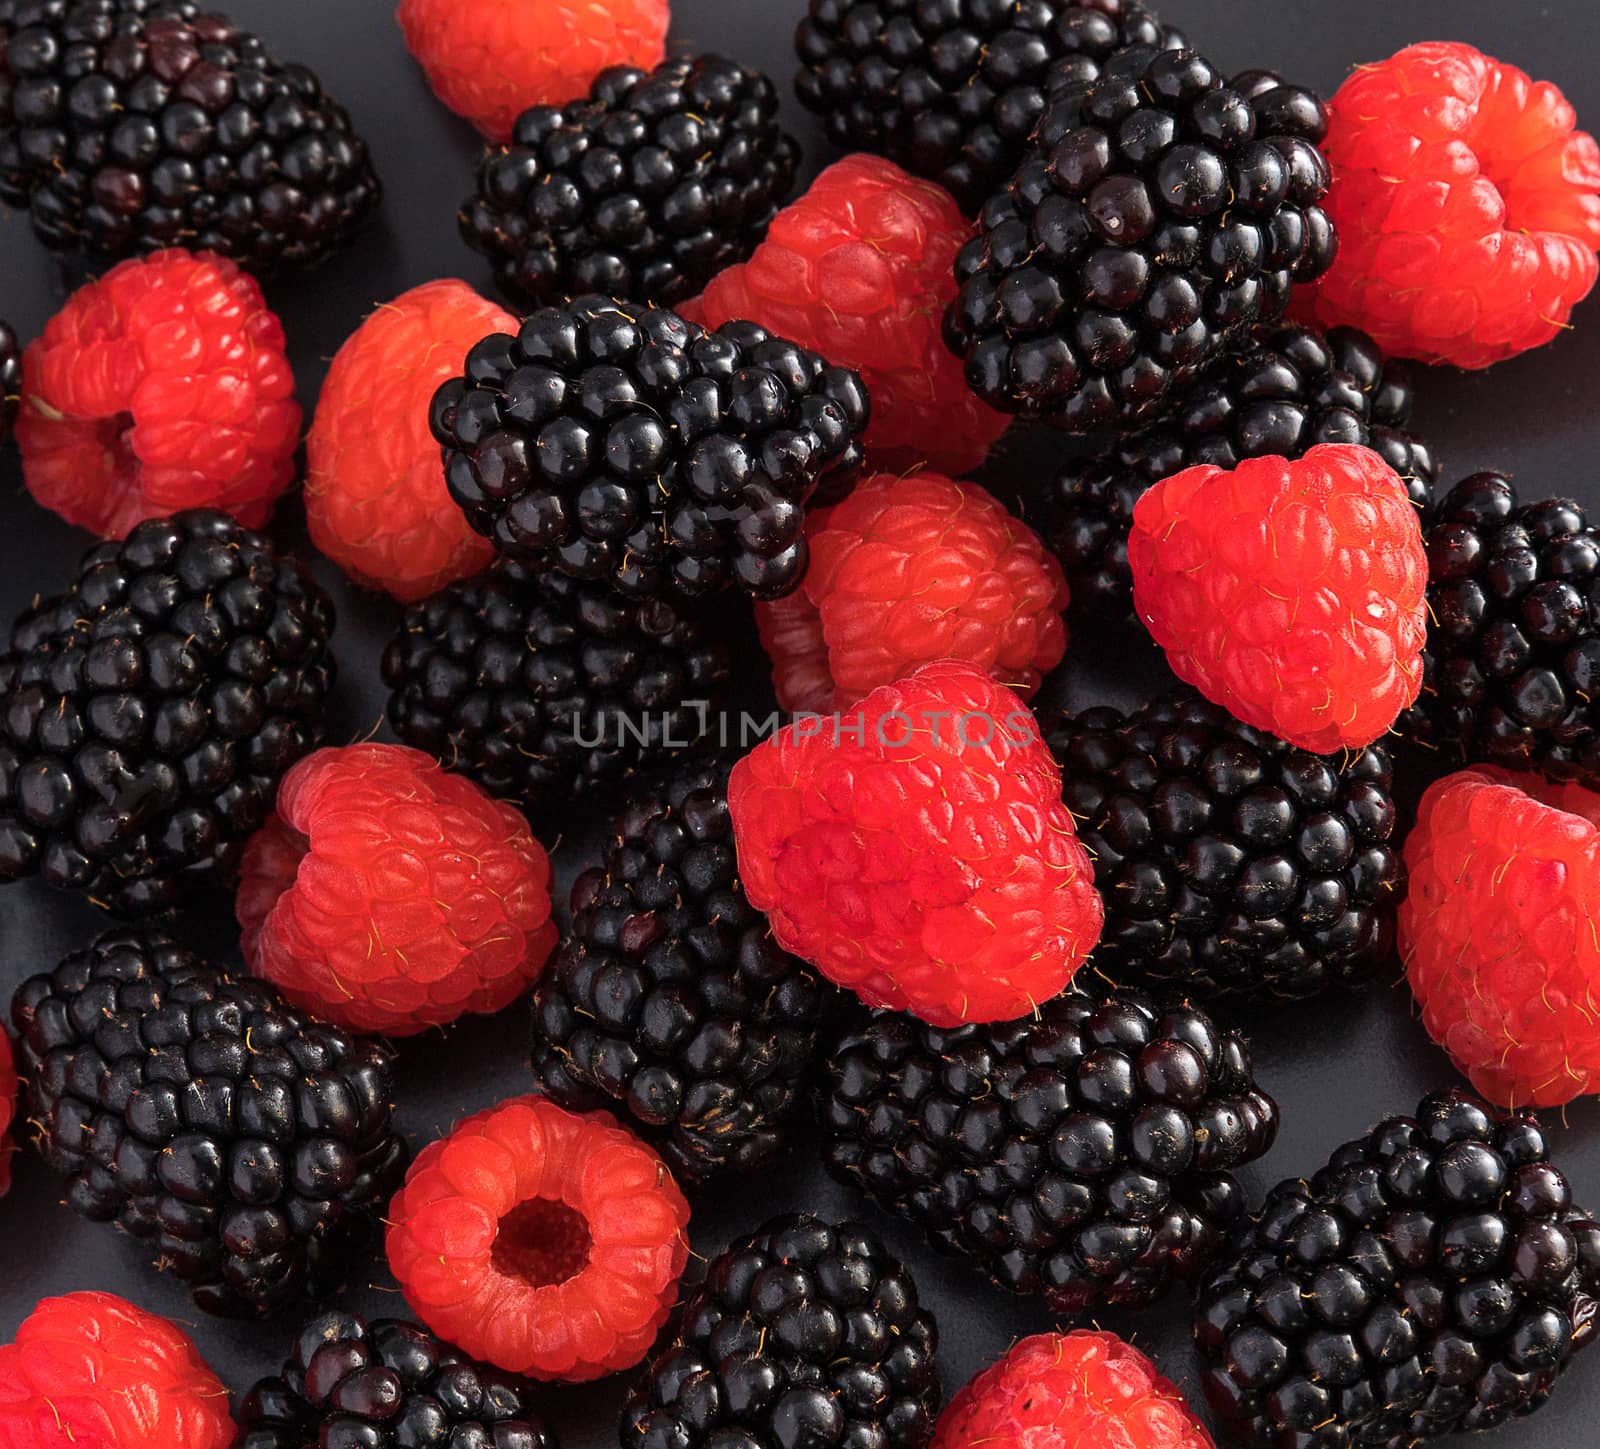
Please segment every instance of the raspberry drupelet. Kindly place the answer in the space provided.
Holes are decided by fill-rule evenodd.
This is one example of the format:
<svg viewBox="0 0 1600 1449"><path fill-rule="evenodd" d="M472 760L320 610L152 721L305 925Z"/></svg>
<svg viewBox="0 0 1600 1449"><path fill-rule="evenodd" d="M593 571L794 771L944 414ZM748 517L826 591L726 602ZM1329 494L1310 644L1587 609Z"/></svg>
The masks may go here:
<svg viewBox="0 0 1600 1449"><path fill-rule="evenodd" d="M1325 146L1333 177L1324 206L1340 237L1338 258L1320 282L1295 297L1296 310L1329 326L1347 324L1364 328L1387 353L1478 369L1554 339L1595 282L1600 241L1600 144L1576 126L1576 112L1558 88L1458 42L1426 42L1405 48L1383 62L1359 66L1333 97Z"/></svg>
<svg viewBox="0 0 1600 1449"><path fill-rule="evenodd" d="M632 1366L645 1356L674 1303L688 1254L688 1206L662 1159L605 1113L574 1114L537 1095L512 1099L462 1122L419 1154L389 1211L388 1261L409 1306L428 1327L466 1352L509 1372L545 1380L586 1381Z"/></svg>
<svg viewBox="0 0 1600 1449"><path fill-rule="evenodd" d="M519 812L421 751L398 745L372 743L319 750L290 770L279 788L275 813L246 846L235 905L245 957L254 973L272 982L294 1003L353 1031L404 1036L447 1024L467 1013L493 1013L512 1003L541 972L557 938L551 915L548 857Z"/></svg>
<svg viewBox="0 0 1600 1449"><path fill-rule="evenodd" d="M292 481L301 420L281 322L267 306L256 280L223 257L172 248L120 264L77 290L23 355L23 398L16 427L26 486L37 501L69 521L107 537L124 537L138 522L190 508L218 508L252 529L263 525Z"/></svg>

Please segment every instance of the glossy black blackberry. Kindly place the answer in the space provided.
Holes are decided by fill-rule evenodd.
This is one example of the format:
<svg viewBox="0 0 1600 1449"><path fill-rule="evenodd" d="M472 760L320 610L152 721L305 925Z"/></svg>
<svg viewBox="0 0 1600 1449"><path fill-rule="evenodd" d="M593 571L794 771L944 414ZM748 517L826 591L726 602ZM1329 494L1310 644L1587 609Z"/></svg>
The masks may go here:
<svg viewBox="0 0 1600 1449"><path fill-rule="evenodd" d="M530 1390L519 1380L473 1360L415 1324L397 1320L367 1320L339 1311L311 1317L302 1327L280 1374L257 1382L242 1402L233 1449L557 1449L557 1439L533 1411Z"/></svg>
<svg viewBox="0 0 1600 1449"><path fill-rule="evenodd" d="M13 329L0 320L0 447L10 440L22 389L22 347Z"/></svg>
<svg viewBox="0 0 1600 1449"><path fill-rule="evenodd" d="M673 596L633 600L599 583L587 583L506 561L489 571L410 606L380 660L391 724L399 738L473 777L493 794L538 806L580 795L597 785L625 777L645 761L686 748L706 727L710 704L729 671L727 653L704 618Z"/></svg>
<svg viewBox="0 0 1600 1449"><path fill-rule="evenodd" d="M1508 477L1486 471L1464 478L1443 500L1427 533L1429 614L1423 690L1416 705L1399 717L1399 732L1439 751L1450 761L1486 761L1539 771L1553 779L1600 786L1600 535L1576 502L1555 497L1521 505Z"/></svg>
<svg viewBox="0 0 1600 1449"><path fill-rule="evenodd" d="M1002 1288L1045 1297L1056 1313L1075 1314L1103 1304L1146 1304L1162 1294L1174 1279L1192 1279L1216 1255L1226 1231L1246 1210L1243 1191L1229 1170L1265 1154L1277 1133L1278 1107L1254 1084L1244 1043L1187 1005L1163 1011L1138 992L1122 990L1101 1003L1074 991L1046 1003L1035 1016L1009 1023L938 1029L909 1016L889 1012L861 1013L828 1050L821 1114L829 1172L871 1195L887 1211L917 1223L939 1248L972 1257Z"/></svg>
<svg viewBox="0 0 1600 1449"><path fill-rule="evenodd" d="M1077 433L1112 424L1123 430L1149 422L1229 344L1284 311L1293 281L1320 276L1335 254L1332 227L1319 204L1330 176L1318 144L1326 132L1327 112L1318 97L1264 72L1250 72L1227 84L1211 64L1188 49L1156 53L1137 48L1112 56L1098 80L1069 79L1054 89L1024 159L1008 184L982 207L979 232L957 257L959 293L946 314L946 333L976 393L1000 409L1043 417Z"/></svg>
<svg viewBox="0 0 1600 1449"><path fill-rule="evenodd" d="M622 1449L924 1449L931 1438L939 1405L936 1326L909 1274L869 1230L856 1223L834 1225L807 1213L774 1219L711 1259L703 1282L689 1292L677 1314L672 1340L654 1358L624 1407L619 1433Z"/></svg>
<svg viewBox="0 0 1600 1449"><path fill-rule="evenodd" d="M176 246L221 253L260 273L312 266L346 243L377 206L381 193L365 144L309 68L276 62L260 39L192 0L0 0L0 200L29 212L35 232L52 249L106 260Z"/></svg>
<svg viewBox="0 0 1600 1449"><path fill-rule="evenodd" d="M532 313L515 336L491 335L469 352L464 376L445 382L433 400L431 427L443 447L448 488L474 528L490 537L499 551L581 579L608 579L630 595L653 595L671 586L698 595L736 584L759 598L776 598L796 587L805 570L804 506L842 497L859 466L869 405L859 376L748 322L730 322L712 334L664 309L589 295Z"/></svg>
<svg viewBox="0 0 1600 1449"><path fill-rule="evenodd" d="M799 161L799 146L778 126L778 93L769 78L722 56L671 58L649 72L619 65L599 74L588 97L564 106L535 106L518 117L509 144L486 149L473 194L464 202L459 219L466 242L494 262L496 281L509 296L531 307L556 303L572 295L595 292L670 305L698 293L716 273L749 255L789 193Z"/></svg>
<svg viewBox="0 0 1600 1449"><path fill-rule="evenodd" d="M1271 455L1298 458L1316 444L1363 444L1380 453L1401 476L1414 503L1426 512L1438 469L1428 445L1404 430L1412 408L1410 368L1386 359L1364 332L1340 327L1325 334L1310 326L1261 327L1246 345L1217 359L1151 426L1110 442L1097 456L1071 460L1056 477L1054 548L1072 579L1074 601L1132 604L1127 544L1135 504L1151 486L1187 467L1204 464L1230 469L1246 458Z"/></svg>
<svg viewBox="0 0 1600 1449"><path fill-rule="evenodd" d="M1407 1449L1439 1436L1486 1428L1542 1405L1572 1353L1593 1338L1600 1305L1600 1226L1574 1205L1567 1180L1549 1161L1545 1133L1530 1112L1498 1116L1464 1089L1426 1097L1413 1117L1393 1116L1339 1150L1315 1177L1281 1183L1202 1286L1196 1306L1195 1340L1208 1365L1202 1384L1211 1407L1238 1442L1263 1449Z"/></svg>
<svg viewBox="0 0 1600 1449"><path fill-rule="evenodd" d="M1064 777L1064 797L1093 861L1107 917L1095 960L1108 975L1176 986L1189 996L1245 995L1258 999L1293 999L1368 981L1390 959L1395 913L1403 894L1404 866L1396 840L1391 756L1377 744L1339 757L1312 754L1234 720L1225 710L1186 690L1125 715L1102 707L1060 721L1046 736Z"/></svg>
<svg viewBox="0 0 1600 1449"><path fill-rule="evenodd" d="M777 1156L816 1049L819 1022L831 994L808 965L777 946L765 916L750 905L739 882L727 798L728 776L737 754L691 757L635 792L612 824L601 864L582 873L572 887L572 921L534 994L533 1070L544 1093L571 1110L618 1109L658 1147L679 1177L695 1182L727 1170L748 1170Z"/></svg>
<svg viewBox="0 0 1600 1449"><path fill-rule="evenodd" d="M1010 177L1044 108L1049 78L1092 80L1112 55L1133 45L1155 51L1181 48L1187 42L1133 0L1028 0L813 0L795 35L801 66L795 86L803 105L822 116L829 138L842 149L872 151L944 186L970 215Z"/></svg>
<svg viewBox="0 0 1600 1449"><path fill-rule="evenodd" d="M322 741L333 674L333 606L308 574L222 512L194 510L140 524L122 542L108 541L89 550L69 591L39 604L15 624L0 673L0 882L36 874L53 887L83 891L96 903L124 915L171 908L185 882L231 879L247 839L269 816L280 775Z"/></svg>
<svg viewBox="0 0 1600 1449"><path fill-rule="evenodd" d="M401 1181L407 1152L392 1126L391 1051L291 1009L269 983L233 978L158 933L121 927L19 987L11 1005L33 1143L49 1167L67 1176L67 1202L87 1218L111 1222L154 1247L157 1266L186 1280L197 1305L208 1312L245 1316L271 1313L340 1287L358 1256L374 1241L380 1214Z"/></svg>

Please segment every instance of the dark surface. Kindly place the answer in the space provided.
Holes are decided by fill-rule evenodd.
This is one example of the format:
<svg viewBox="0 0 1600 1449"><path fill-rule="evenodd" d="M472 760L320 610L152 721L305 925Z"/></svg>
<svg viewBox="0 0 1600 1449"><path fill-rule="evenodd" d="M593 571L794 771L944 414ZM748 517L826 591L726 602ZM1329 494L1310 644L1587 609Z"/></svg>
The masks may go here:
<svg viewBox="0 0 1600 1449"><path fill-rule="evenodd" d="M284 318L308 414L329 357L374 303L431 278L457 274L486 287L489 267L459 243L453 218L479 147L473 132L434 101L392 23L392 0L232 0L234 18L263 32L281 56L313 64L371 141L388 196L379 221L353 250L311 276L274 283L268 297ZM1590 126L1600 126L1600 9L1589 0L1167 0L1159 9L1227 70L1263 65L1330 92L1352 65L1421 39L1463 39L1562 86ZM1338 1144L1456 1076L1413 1018L1402 986L1268 1013L1217 1013L1249 1029L1260 1083L1282 1103L1283 1127L1273 1153L1244 1176L1255 1196L1279 1177L1310 1172ZM1576 329L1548 348L1475 375L1432 372L1420 378L1417 423L1441 455L1447 480L1484 466L1513 471L1527 498L1561 492L1600 508L1590 457L1600 444L1600 298L1577 310ZM0 1338L8 1338L39 1297L79 1289L111 1289L185 1324L222 1377L237 1391L278 1364L294 1327L205 1320L137 1245L66 1210L57 1184L30 1155L21 1156L12 1193L0 1206ZM950 1392L1020 1335L1052 1326L1044 1308L991 1290L969 1267L928 1254L912 1235L826 1180L803 1142L778 1169L756 1181L695 1194L694 1248L706 1254L772 1213L802 1205L874 1220L908 1260L941 1322L943 1383ZM419 1145L465 1114L528 1088L525 1011L514 1009L406 1044L399 1065L401 1123ZM59 589L88 540L24 496L13 452L0 459L0 614L7 620L38 592ZM789 97L790 34L803 0L676 0L673 47L713 46L770 71ZM357 592L320 561L316 570L338 599L341 674L330 735L338 743L368 734L382 718L377 649L400 612L390 602ZM26 883L0 891L0 992L90 939L108 924L89 906ZM1125 700L1160 686L1165 674L1151 650L1120 630L1080 626L1061 685L1075 701ZM0 213L0 313L30 339L62 302L66 280L18 215ZM1600 1438L1600 1350L1589 1351L1534 1420L1495 1432L1498 1449L1578 1449ZM621 1381L541 1392L537 1397L572 1449L614 1445ZM1104 1324L1132 1334L1176 1380L1193 1378L1185 1301L1177 1294L1143 1314L1106 1314ZM1580 1198L1600 1206L1600 1111L1589 1101L1546 1118ZM1039 498L1064 443L1048 435L1012 439L986 476L998 486ZM539 825L564 883L587 863L587 845L605 806ZM236 935L226 900L196 901L176 927L193 945L236 960ZM381 1262L361 1276L346 1301L371 1314L404 1311ZM812 121L790 100L789 123L805 147L808 172L828 159ZM298 503L283 506L276 532L306 552Z"/></svg>

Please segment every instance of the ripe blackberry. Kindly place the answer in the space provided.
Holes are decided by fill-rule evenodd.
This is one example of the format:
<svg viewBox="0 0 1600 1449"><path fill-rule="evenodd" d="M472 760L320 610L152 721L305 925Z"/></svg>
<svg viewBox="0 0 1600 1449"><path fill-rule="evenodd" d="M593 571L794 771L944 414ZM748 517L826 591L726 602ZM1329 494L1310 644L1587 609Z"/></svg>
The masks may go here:
<svg viewBox="0 0 1600 1449"><path fill-rule="evenodd" d="M307 574L224 513L196 509L139 524L122 542L104 542L87 552L69 591L39 604L15 625L0 673L0 882L37 874L50 886L79 890L118 914L143 914L175 905L183 882L232 877L247 838L267 819L282 772L322 741L333 671L331 602Z"/></svg>
<svg viewBox="0 0 1600 1449"><path fill-rule="evenodd" d="M22 389L22 347L13 328L0 320L0 447L10 440Z"/></svg>
<svg viewBox="0 0 1600 1449"><path fill-rule="evenodd" d="M813 0L794 40L802 66L795 83L801 103L822 116L828 136L839 148L879 153L945 187L970 215L1007 180L1022 158L1052 81L1094 79L1110 56L1135 45L1149 52L1182 48L1186 40L1132 0L1033 0L1025 6L1006 0Z"/></svg>
<svg viewBox="0 0 1600 1449"><path fill-rule="evenodd" d="M1188 49L1153 54L1137 47L1112 57L1097 80L1067 76L1053 91L1025 157L1006 188L984 204L978 233L956 260L961 289L946 315L947 341L965 361L969 385L996 408L1047 418L1076 433L1113 424L1124 430L1147 422L1230 343L1284 311L1293 281L1318 277L1332 261L1335 240L1319 203L1330 177L1318 148L1328 117L1318 97L1264 72L1248 72L1228 84L1209 62Z"/></svg>
<svg viewBox="0 0 1600 1449"><path fill-rule="evenodd" d="M237 1316L268 1314L340 1287L351 1264L375 1239L379 1214L400 1182L407 1154L391 1125L390 1050L291 1010L271 985L255 979L235 980L159 933L118 928L19 987L12 1005L34 1144L49 1167L68 1176L67 1200L79 1213L155 1243L158 1265L185 1280L200 1309Z"/></svg>
<svg viewBox="0 0 1600 1449"><path fill-rule="evenodd" d="M853 1222L835 1226L808 1213L777 1218L718 1254L680 1308L672 1341L655 1355L645 1378L628 1397L618 1432L623 1449L754 1449L758 1446L806 1446L810 1449L923 1449L932 1437L939 1400L936 1326L907 1271L867 1228Z"/></svg>
<svg viewBox="0 0 1600 1449"><path fill-rule="evenodd" d="M1281 1182L1203 1284L1196 1307L1195 1341L1208 1366L1202 1381L1207 1400L1241 1444L1339 1449L1408 1449L1434 1437L1485 1428L1536 1409L1548 1397L1570 1354L1593 1337L1600 1308L1600 1225L1573 1205L1568 1180L1549 1161L1545 1133L1530 1112L1497 1116L1463 1088L1426 1097L1414 1117L1392 1116L1338 1151L1312 1179Z"/></svg>
<svg viewBox="0 0 1600 1449"><path fill-rule="evenodd" d="M465 241L494 262L496 281L507 295L531 307L557 303L569 296L595 292L668 305L694 295L723 268L749 256L791 188L799 160L799 145L778 126L778 92L768 77L719 55L671 58L650 71L619 65L600 72L586 100L531 107L516 120L509 144L486 149L474 189L458 216Z"/></svg>
<svg viewBox="0 0 1600 1449"><path fill-rule="evenodd" d="M261 39L193 0L0 0L0 201L30 214L34 230L47 247L100 259L126 257L176 245L222 254L259 273L312 266L346 243L375 209L382 193L364 142L309 68L275 61Z"/></svg>
<svg viewBox="0 0 1600 1449"><path fill-rule="evenodd" d="M757 597L777 597L795 588L806 566L804 505L842 497L860 463L869 402L859 376L748 322L732 322L711 333L669 311L594 295L532 313L516 336L490 335L468 353L463 376L444 383L434 397L430 423L444 450L448 488L472 524L503 552L582 579L608 578L630 595L653 595L672 584L689 593L706 593L736 582Z"/></svg>
<svg viewBox="0 0 1600 1449"><path fill-rule="evenodd" d="M620 1109L661 1151L676 1174L690 1181L757 1165L777 1155L812 1058L828 992L811 968L776 945L765 916L749 904L738 878L727 800L727 779L737 755L725 753L688 759L634 794L612 824L602 863L579 876L572 889L572 923L534 994L533 1069L544 1093L569 1110Z"/></svg>
<svg viewBox="0 0 1600 1449"><path fill-rule="evenodd" d="M638 601L605 587L508 561L410 606L380 660L391 723L400 739L469 774L493 794L538 806L626 776L643 762L691 744L705 727L704 703L728 675L728 654L696 611L669 595Z"/></svg>
<svg viewBox="0 0 1600 1449"><path fill-rule="evenodd" d="M1442 501L1427 532L1429 622L1422 695L1397 723L1400 732L1459 761L1484 761L1537 770L1553 779L1600 787L1600 535L1577 502L1555 497L1521 505L1508 477L1483 471L1460 481Z"/></svg>
<svg viewBox="0 0 1600 1449"><path fill-rule="evenodd" d="M1412 407L1411 375L1406 364L1387 361L1364 332L1340 327L1325 334L1311 326L1259 328L1243 348L1220 356L1152 425L1111 442L1096 456L1071 460L1055 479L1056 525L1052 540L1079 600L1114 601L1126 609L1132 592L1126 549L1135 504L1152 485L1188 467L1204 463L1232 470L1244 458L1271 455L1297 458L1319 443L1351 443L1372 447L1401 475L1414 502L1426 512L1438 469L1428 445L1404 430Z"/></svg>
<svg viewBox="0 0 1600 1449"><path fill-rule="evenodd" d="M973 1257L998 1285L1018 1293L1044 1295L1054 1313L1076 1314L1106 1303L1146 1304L1162 1294L1174 1278L1191 1279L1213 1259L1229 1226L1245 1212L1243 1189L1228 1170L1254 1160L1270 1148L1279 1122L1276 1104L1255 1086L1244 1042L1187 1005L1162 1012L1144 995L1123 989L1100 1004L1074 989L1016 1022L942 1030L895 1012L864 1013L831 1044L821 1110L829 1172L868 1193L887 1211L917 1223L937 1247Z"/></svg>
<svg viewBox="0 0 1600 1449"><path fill-rule="evenodd" d="M523 1382L470 1358L417 1325L402 1320L367 1320L332 1310L306 1321L280 1374L257 1381L241 1405L236 1449L307 1449L317 1445L345 1449L557 1449L557 1439L534 1412Z"/></svg>
<svg viewBox="0 0 1600 1449"><path fill-rule="evenodd" d="M1334 757L1312 754L1248 726L1192 692L1183 690L1127 716L1103 707L1062 719L1046 736L1064 776L1064 797L1092 859L1107 918L1096 959L1115 976L1127 967L1146 981L1172 985L1193 996L1249 995L1258 999L1296 998L1368 980L1389 957L1405 875L1399 849L1391 843L1396 821L1390 754L1378 744Z"/></svg>

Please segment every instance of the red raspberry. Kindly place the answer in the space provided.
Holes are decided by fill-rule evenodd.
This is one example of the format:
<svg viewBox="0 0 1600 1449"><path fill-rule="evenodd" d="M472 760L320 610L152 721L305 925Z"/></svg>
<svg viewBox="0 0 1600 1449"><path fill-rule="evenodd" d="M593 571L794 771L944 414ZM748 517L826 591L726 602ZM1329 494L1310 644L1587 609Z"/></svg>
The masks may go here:
<svg viewBox="0 0 1600 1449"><path fill-rule="evenodd" d="M780 706L798 710L846 709L875 687L898 679L916 665L943 658L969 660L1028 698L1065 653L1068 589L1060 565L1035 534L983 488L930 472L910 475L879 474L864 481L842 502L806 522L811 561L800 592L804 603L757 604L758 624L773 659ZM786 648L800 656L790 664Z"/></svg>
<svg viewBox="0 0 1600 1449"><path fill-rule="evenodd" d="M1177 675L1241 720L1306 750L1322 753L1363 746L1383 735L1421 689L1427 564L1419 520L1401 479L1379 455L1362 446L1318 445L1296 462L1273 456L1248 459L1231 471L1208 465L1190 467L1149 489L1136 504L1128 549L1136 609Z"/></svg>
<svg viewBox="0 0 1600 1449"><path fill-rule="evenodd" d="M687 1258L689 1208L662 1159L605 1113L571 1114L539 1096L515 1098L464 1121L420 1153L390 1209L387 1256L407 1302L427 1326L471 1355L514 1373L541 1379L586 1381L627 1368L643 1359L674 1303Z"/></svg>
<svg viewBox="0 0 1600 1449"><path fill-rule="evenodd" d="M1404 851L1410 884L1398 916L1399 948L1427 1030L1482 1095L1503 1106L1552 1107L1600 1090L1600 1008L1593 985L1600 976L1600 945L1593 923L1600 918L1600 795L1574 784L1558 784L1492 767L1479 767L1440 779L1425 793Z"/></svg>
<svg viewBox="0 0 1600 1449"><path fill-rule="evenodd" d="M559 105L586 95L599 72L615 64L651 69L663 60L669 16L668 0L401 0L396 14L410 52L422 67L437 97L493 141L507 141L517 116L530 107L544 104Z"/></svg>
<svg viewBox="0 0 1600 1449"><path fill-rule="evenodd" d="M416 287L373 312L336 354L321 393L307 444L306 513L313 544L358 582L385 589L402 602L413 602L485 569L494 556L491 543L473 531L446 488L439 447L429 428L429 406L440 383L460 372L468 351L488 334L516 332L517 319L458 280L442 280Z"/></svg>
<svg viewBox="0 0 1600 1449"><path fill-rule="evenodd" d="M267 307L257 281L226 258L174 248L124 262L76 291L24 354L24 397L16 428L27 487L37 501L69 521L109 537L123 537L140 521L198 507L220 508L251 529L263 526L292 480L301 420L281 322Z"/></svg>
<svg viewBox="0 0 1600 1449"><path fill-rule="evenodd" d="M521 814L419 750L385 743L320 749L290 769L277 794L276 812L246 846L236 904L245 956L253 972L271 981L294 1003L356 1032L408 1036L472 1013L493 1013L512 1003L540 973L558 937L551 916L549 859Z"/></svg>
<svg viewBox="0 0 1600 1449"><path fill-rule="evenodd" d="M14 1062L13 1046L9 1036L0 1028L0 1197L8 1192L11 1184L12 1162L16 1149L12 1131L17 1109L19 1081Z"/></svg>
<svg viewBox="0 0 1600 1449"><path fill-rule="evenodd" d="M728 793L741 875L750 902L768 914L777 942L873 1005L910 1011L938 1026L1018 1018L1063 989L1098 938L1104 915L1090 865L1061 797L1061 776L1025 703L971 663L943 659L875 690L847 717L796 722L756 748L733 770Z"/></svg>
<svg viewBox="0 0 1600 1449"><path fill-rule="evenodd" d="M0 1347L0 1449L228 1449L236 1434L226 1390L186 1336L174 1324L109 1293L79 1292L41 1301L19 1327L14 1341Z"/></svg>
<svg viewBox="0 0 1600 1449"><path fill-rule="evenodd" d="M1552 340L1596 280L1600 239L1600 145L1575 127L1575 112L1558 89L1461 43L1431 42L1406 47L1385 62L1359 67L1334 96L1325 148L1333 180L1323 204L1338 233L1336 262L1318 284L1296 291L1297 310L1329 327L1349 324L1365 329L1386 352L1476 369Z"/></svg>
<svg viewBox="0 0 1600 1449"><path fill-rule="evenodd" d="M922 463L956 476L977 469L1007 426L1008 417L980 401L966 384L962 365L942 340L942 319L957 290L953 260L974 230L947 192L876 156L850 155L825 169L801 198L779 212L749 261L728 268L712 280L689 313L713 329L732 319L750 320L861 373L871 396L871 420L863 443L871 466L900 472Z"/></svg>
<svg viewBox="0 0 1600 1449"><path fill-rule="evenodd" d="M1145 1355L1111 1332L1080 1330L1068 1333L1043 1333L1018 1341L1005 1356L968 1382L955 1396L939 1420L931 1449L1214 1449L1214 1441L1177 1389Z"/></svg>

